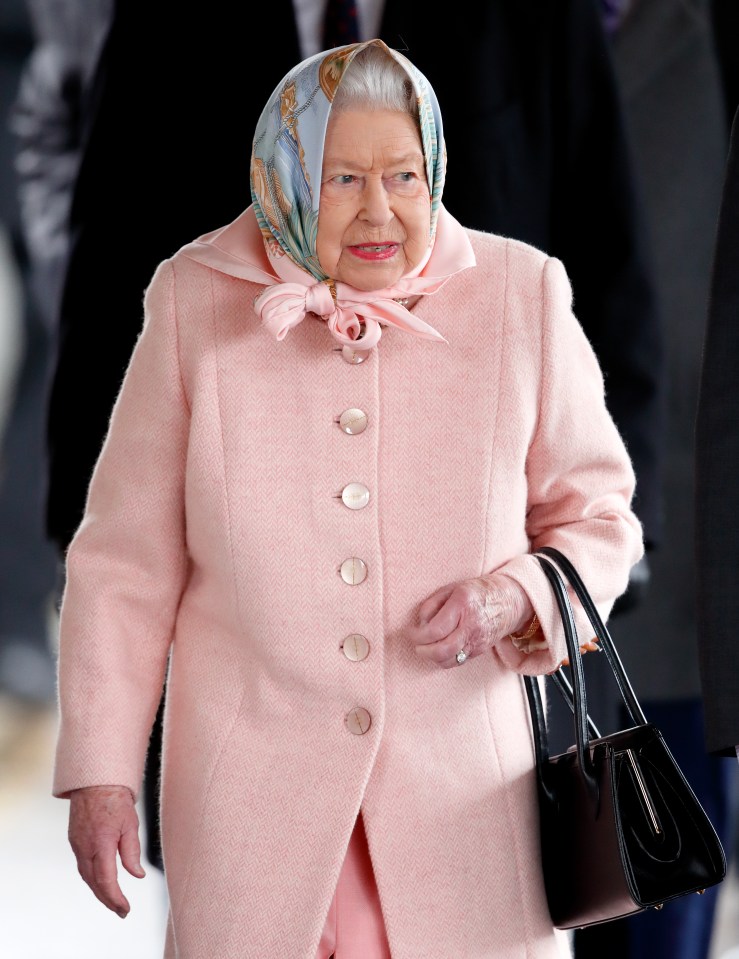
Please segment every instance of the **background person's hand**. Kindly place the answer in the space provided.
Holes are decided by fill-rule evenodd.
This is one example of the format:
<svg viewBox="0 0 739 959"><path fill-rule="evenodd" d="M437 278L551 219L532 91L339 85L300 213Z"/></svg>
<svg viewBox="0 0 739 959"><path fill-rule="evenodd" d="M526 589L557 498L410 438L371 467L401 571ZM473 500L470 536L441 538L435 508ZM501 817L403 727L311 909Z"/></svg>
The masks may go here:
<svg viewBox="0 0 739 959"><path fill-rule="evenodd" d="M534 612L526 594L512 579L493 573L486 576L463 581L442 587L426 599L419 608L419 625L408 629L407 634L420 657L444 668L459 666L455 656L462 648L470 659L492 648L500 639L526 626L532 619Z"/></svg>
<svg viewBox="0 0 739 959"><path fill-rule="evenodd" d="M125 918L131 906L118 885L116 855L120 854L121 862L125 869L136 878L143 878L145 874L140 862L139 822L132 793L128 787L115 785L86 787L70 792L69 840L76 858L80 874L98 899L121 918Z"/></svg>

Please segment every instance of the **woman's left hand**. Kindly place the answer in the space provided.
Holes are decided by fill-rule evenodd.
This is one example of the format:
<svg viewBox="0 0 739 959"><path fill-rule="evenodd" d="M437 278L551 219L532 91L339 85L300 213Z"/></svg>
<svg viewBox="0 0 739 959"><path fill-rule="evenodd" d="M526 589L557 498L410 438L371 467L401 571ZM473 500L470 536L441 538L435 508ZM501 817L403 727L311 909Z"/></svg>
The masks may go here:
<svg viewBox="0 0 739 959"><path fill-rule="evenodd" d="M533 609L525 593L513 580L499 574L492 574L445 586L435 592L424 601L419 610L419 625L411 627L406 631L419 656L444 668L460 666L456 656L463 649L467 658L473 658L491 649L500 639L517 630L533 618Z"/></svg>

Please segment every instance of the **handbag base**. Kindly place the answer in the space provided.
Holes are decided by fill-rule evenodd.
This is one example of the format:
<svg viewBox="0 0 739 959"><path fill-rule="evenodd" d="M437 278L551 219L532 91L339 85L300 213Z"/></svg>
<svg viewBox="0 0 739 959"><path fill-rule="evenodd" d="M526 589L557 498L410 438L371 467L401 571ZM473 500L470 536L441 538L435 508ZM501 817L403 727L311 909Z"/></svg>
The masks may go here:
<svg viewBox="0 0 739 959"><path fill-rule="evenodd" d="M587 788L574 748L549 760L540 790L545 881L553 924L560 929L582 928L637 913L649 908L660 909L666 901L691 893L701 893L724 878L726 866L723 850L710 822L667 747L660 731L649 723L589 741L588 748L598 786L597 797Z"/></svg>

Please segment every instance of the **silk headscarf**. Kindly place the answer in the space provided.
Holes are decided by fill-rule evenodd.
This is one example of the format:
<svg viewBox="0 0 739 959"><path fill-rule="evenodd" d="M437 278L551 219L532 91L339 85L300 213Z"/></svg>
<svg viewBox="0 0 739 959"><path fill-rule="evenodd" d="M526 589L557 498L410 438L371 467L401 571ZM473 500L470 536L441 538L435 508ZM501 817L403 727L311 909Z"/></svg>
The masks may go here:
<svg viewBox="0 0 739 959"><path fill-rule="evenodd" d="M277 85L260 116L254 136L251 165L251 206L245 214L254 216L264 246L260 251L252 248L256 232L246 223L239 236L238 275L264 284L267 288L255 299L255 309L265 327L280 340L310 313L324 319L333 337L357 350L369 350L379 341L382 325L391 325L428 339L444 340L439 333L396 301L437 291L454 274L476 264L466 232L441 205L446 161L440 111L431 85L408 59L376 39L316 54L297 65ZM419 125L430 197L429 245L424 259L390 288L367 292L329 278L320 266L316 251L324 143L334 97L347 69L358 52L372 45L379 46L401 66L411 82L418 103ZM226 254L223 234L219 230L186 247L187 254L221 268Z"/></svg>

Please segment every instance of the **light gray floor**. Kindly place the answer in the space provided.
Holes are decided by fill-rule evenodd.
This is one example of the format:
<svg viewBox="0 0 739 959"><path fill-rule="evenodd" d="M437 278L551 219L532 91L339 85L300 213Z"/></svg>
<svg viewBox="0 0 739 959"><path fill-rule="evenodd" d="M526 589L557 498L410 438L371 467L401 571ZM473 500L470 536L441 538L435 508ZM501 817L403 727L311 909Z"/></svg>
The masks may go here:
<svg viewBox="0 0 739 959"><path fill-rule="evenodd" d="M124 873L120 876L122 886L133 908L123 922L103 907L89 891L80 878L66 840L67 802L50 797L53 747L57 720L51 711L27 711L0 697L0 957L9 959L162 959L166 914L166 892L161 874L149 866L145 880L137 880ZM734 872L722 887L717 924L711 959L739 959L739 880Z"/></svg>

